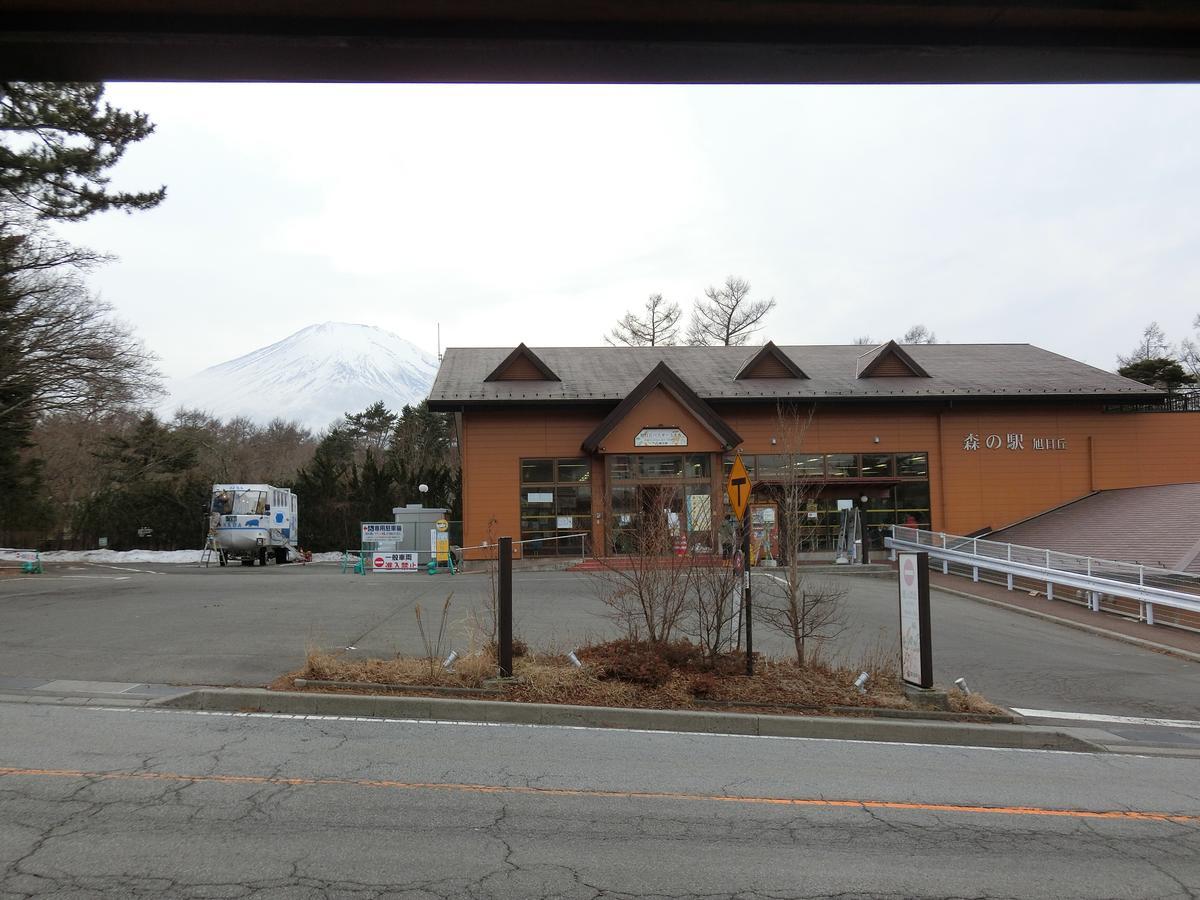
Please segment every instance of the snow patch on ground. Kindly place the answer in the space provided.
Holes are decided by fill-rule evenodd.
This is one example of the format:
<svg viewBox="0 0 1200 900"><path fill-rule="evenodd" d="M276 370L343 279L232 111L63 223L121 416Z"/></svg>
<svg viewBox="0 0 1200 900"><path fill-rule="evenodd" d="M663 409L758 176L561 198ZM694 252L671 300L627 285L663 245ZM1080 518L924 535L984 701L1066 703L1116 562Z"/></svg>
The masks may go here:
<svg viewBox="0 0 1200 900"><path fill-rule="evenodd" d="M50 551L39 554L44 562L82 562L98 564L148 564L169 565L174 564L195 565L200 563L203 550L151 551L143 550L121 551L99 549L83 551ZM313 562L339 562L343 556L340 552L313 553Z"/></svg>

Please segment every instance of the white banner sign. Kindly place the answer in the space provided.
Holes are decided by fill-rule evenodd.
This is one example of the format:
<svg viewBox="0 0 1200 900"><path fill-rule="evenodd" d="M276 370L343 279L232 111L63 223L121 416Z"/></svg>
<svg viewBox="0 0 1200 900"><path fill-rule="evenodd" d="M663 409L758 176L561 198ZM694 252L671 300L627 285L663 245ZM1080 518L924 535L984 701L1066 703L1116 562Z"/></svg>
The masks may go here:
<svg viewBox="0 0 1200 900"><path fill-rule="evenodd" d="M370 569L377 572L414 572L419 570L418 553L414 552L403 552L399 553L376 553L370 555L371 564Z"/></svg>
<svg viewBox="0 0 1200 900"><path fill-rule="evenodd" d="M673 446L686 447L688 443L687 436L679 428L644 428L635 436L634 445L638 447L652 447Z"/></svg>
<svg viewBox="0 0 1200 900"><path fill-rule="evenodd" d="M393 541L402 541L404 536L404 527L402 523L361 523L361 541L366 542Z"/></svg>

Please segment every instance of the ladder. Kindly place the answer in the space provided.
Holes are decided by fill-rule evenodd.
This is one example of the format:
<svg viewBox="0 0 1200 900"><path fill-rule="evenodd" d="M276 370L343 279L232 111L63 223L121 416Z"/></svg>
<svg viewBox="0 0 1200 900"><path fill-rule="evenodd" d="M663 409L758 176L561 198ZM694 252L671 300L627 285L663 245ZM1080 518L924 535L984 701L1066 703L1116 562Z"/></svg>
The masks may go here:
<svg viewBox="0 0 1200 900"><path fill-rule="evenodd" d="M203 550L200 564L207 568L214 553L218 555L218 561L220 558L220 548L216 541L216 537L214 533L210 531L207 536Z"/></svg>
<svg viewBox="0 0 1200 900"><path fill-rule="evenodd" d="M857 508L840 510L840 525L837 543L835 564L848 564L857 561L857 544L860 528L860 514Z"/></svg>

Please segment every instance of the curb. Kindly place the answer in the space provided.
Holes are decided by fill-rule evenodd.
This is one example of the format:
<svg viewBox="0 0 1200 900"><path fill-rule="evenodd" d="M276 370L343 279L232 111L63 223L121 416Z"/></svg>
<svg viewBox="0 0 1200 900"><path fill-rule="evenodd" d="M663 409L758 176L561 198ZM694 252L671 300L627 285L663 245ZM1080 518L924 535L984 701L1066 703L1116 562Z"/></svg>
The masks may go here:
<svg viewBox="0 0 1200 900"><path fill-rule="evenodd" d="M1194 662L1200 662L1200 654L1135 636L1109 630L1102 627L1067 619L1037 610L1033 610L1014 604L931 583L931 589L959 597L972 600L1086 632Z"/></svg>
<svg viewBox="0 0 1200 900"><path fill-rule="evenodd" d="M229 712L267 712L291 715L333 715L455 721L497 724L544 725L718 734L971 746L997 748L1105 752L1103 747L1059 729L1016 725L886 719L819 717L796 717L735 713L598 707L422 697L398 697L234 689L202 689L154 703L156 707Z"/></svg>

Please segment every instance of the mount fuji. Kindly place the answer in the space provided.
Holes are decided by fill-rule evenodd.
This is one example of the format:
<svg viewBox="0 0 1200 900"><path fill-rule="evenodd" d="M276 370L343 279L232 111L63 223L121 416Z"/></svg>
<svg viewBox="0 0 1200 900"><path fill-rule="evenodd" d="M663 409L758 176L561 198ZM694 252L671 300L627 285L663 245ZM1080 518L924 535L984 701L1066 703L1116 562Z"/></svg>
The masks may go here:
<svg viewBox="0 0 1200 900"><path fill-rule="evenodd" d="M276 418L297 421L314 430L325 429L348 412L359 412L378 400L395 412L406 404L417 404L427 397L438 367L437 359L402 337L381 328L357 324L329 322L304 328L280 341L240 357L209 367L194 375L174 380L169 397L159 408L168 417L180 408L201 409L223 420L242 415L262 425Z"/></svg>

